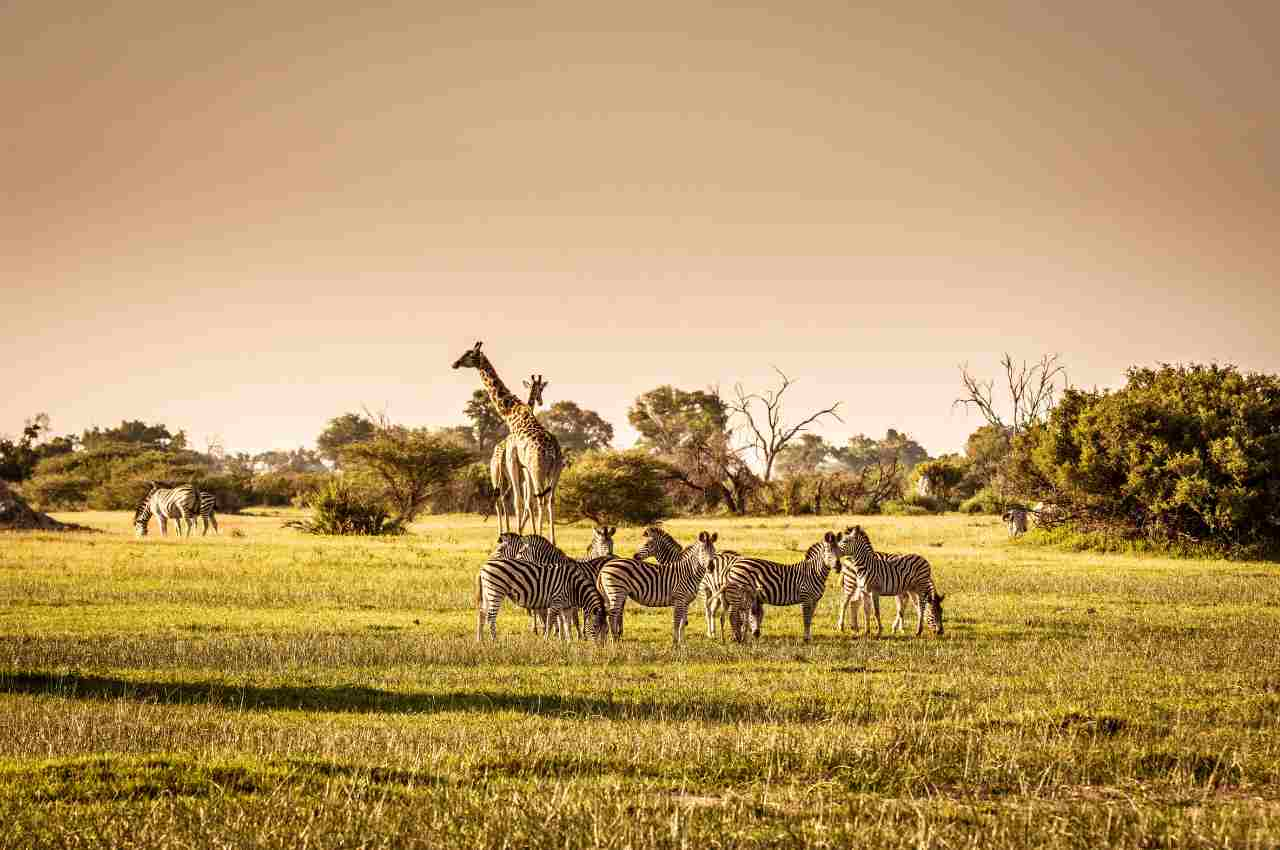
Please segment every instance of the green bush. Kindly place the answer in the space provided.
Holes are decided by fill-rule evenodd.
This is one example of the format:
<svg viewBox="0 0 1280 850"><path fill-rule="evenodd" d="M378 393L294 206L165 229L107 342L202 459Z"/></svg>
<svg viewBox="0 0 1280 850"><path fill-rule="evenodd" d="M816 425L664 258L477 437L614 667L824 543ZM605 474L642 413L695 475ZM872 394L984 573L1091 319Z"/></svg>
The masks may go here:
<svg viewBox="0 0 1280 850"><path fill-rule="evenodd" d="M914 504L899 500L892 500L881 503L880 507L880 512L885 515L896 516L923 516L936 513L921 505Z"/></svg>
<svg viewBox="0 0 1280 850"><path fill-rule="evenodd" d="M979 514L1000 515L1005 511L1005 502L1001 499L989 488L984 488L960 503L956 509L961 513L975 515Z"/></svg>
<svg viewBox="0 0 1280 850"><path fill-rule="evenodd" d="M586 518L598 524L642 525L658 521L670 515L670 507L664 486L671 473L669 467L642 450L634 449L627 451L596 451L583 453L561 477L557 494L557 519L572 522Z"/></svg>
<svg viewBox="0 0 1280 850"><path fill-rule="evenodd" d="M1075 532L1103 531L1115 537L1138 537L1161 544L1202 546L1206 543L1224 551L1241 554L1275 549L1280 539L1280 377L1255 373L1243 374L1230 366L1164 366L1157 369L1130 369L1126 386L1115 393L1068 390L1045 423L1016 439L1008 467L1010 480L1027 501L1049 501L1065 511Z"/></svg>
<svg viewBox="0 0 1280 850"><path fill-rule="evenodd" d="M310 498L311 516L305 519L286 522L284 526L317 535L367 535L372 536L404 533L404 523L397 519L392 520L381 497L362 492L339 479L332 479Z"/></svg>

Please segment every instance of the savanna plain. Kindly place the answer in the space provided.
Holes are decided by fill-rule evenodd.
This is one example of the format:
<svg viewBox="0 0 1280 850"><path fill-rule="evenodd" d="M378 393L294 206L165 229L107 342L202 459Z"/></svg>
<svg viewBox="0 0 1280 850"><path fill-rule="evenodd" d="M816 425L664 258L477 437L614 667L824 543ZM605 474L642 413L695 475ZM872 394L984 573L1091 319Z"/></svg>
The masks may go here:
<svg viewBox="0 0 1280 850"><path fill-rule="evenodd" d="M887 634L895 603L884 599L885 639L837 632L838 576L830 579L810 644L803 644L799 608L769 609L762 640L746 647L707 637L700 605L691 610L686 645L672 649L670 610L628 607L623 643L564 643L533 637L524 611L504 605L496 645L475 640L474 575L492 547L496 528L473 517L430 517L393 539L316 539L280 527L289 511L221 517L221 536L135 540L127 513L59 514L104 535L19 533L0 536L0 846L225 847L1280 847L1280 565L1077 553L1009 539L996 519L970 516L679 520L666 526L682 542L711 529L721 547L792 562L827 529L862 522L879 550L923 553L947 599L945 635ZM560 545L579 556L591 538L586 525L558 528ZM628 555L640 545L640 529L619 529L616 551Z"/></svg>

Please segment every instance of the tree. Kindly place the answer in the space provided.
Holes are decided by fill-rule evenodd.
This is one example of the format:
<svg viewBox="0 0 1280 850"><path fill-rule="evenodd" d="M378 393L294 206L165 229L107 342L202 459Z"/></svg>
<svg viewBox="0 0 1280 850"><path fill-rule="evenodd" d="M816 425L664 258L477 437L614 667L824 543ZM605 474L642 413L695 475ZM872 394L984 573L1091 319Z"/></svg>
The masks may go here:
<svg viewBox="0 0 1280 850"><path fill-rule="evenodd" d="M491 454L496 444L507 435L508 430L505 422L494 408L486 391L478 389L474 391L471 398L464 407L464 413L471 420L474 438L481 457L486 458Z"/></svg>
<svg viewBox="0 0 1280 850"><path fill-rule="evenodd" d="M837 412L841 402L837 401L832 405L814 413L793 425L783 422L782 398L793 382L785 373L774 367L780 378L780 386L775 390L768 390L763 393L746 393L741 384L735 385L736 400L729 404L730 410L739 417L749 444L764 463L763 479L766 483L770 481L777 455L800 433L823 416L831 416L842 422Z"/></svg>
<svg viewBox="0 0 1280 850"><path fill-rule="evenodd" d="M1001 364L1005 372L1005 382L1008 394L1008 405L1003 404L996 396L994 380L980 381L970 373L966 363L960 366L965 393L952 404L976 409L989 424L1005 430L1014 435L1044 420L1054 405L1054 399L1067 384L1065 367L1059 361L1059 354L1043 355L1036 364L1028 364L1025 360L1019 365L1015 363L1007 351L1002 357ZM1007 421L1000 414L1002 406L1009 411Z"/></svg>
<svg viewBox="0 0 1280 850"><path fill-rule="evenodd" d="M119 427L104 429L95 426L90 430L84 430L81 440L86 449L109 442L129 443L162 448L185 448L186 438L184 432L171 433L165 425L161 424L148 425L140 420L124 420Z"/></svg>
<svg viewBox="0 0 1280 850"><path fill-rule="evenodd" d="M50 431L50 419L47 413L39 413L25 421L21 438L16 441L6 437L0 439L0 480L20 482L31 477L40 461L45 458L54 457L72 452L77 442L74 436L59 437L40 442L42 436Z"/></svg>
<svg viewBox="0 0 1280 850"><path fill-rule="evenodd" d="M548 411L538 417L546 429L555 436L566 453L577 454L588 451L595 451L609 448L614 434L613 426L594 411L583 409L573 401L556 402Z"/></svg>
<svg viewBox="0 0 1280 850"><path fill-rule="evenodd" d="M833 450L833 458L851 471L856 472L868 467L878 467L882 460L896 458L904 473L909 471L917 464L928 458L928 453L921 445L904 433L889 427L884 438L878 441L864 435L857 435L849 439L845 447Z"/></svg>
<svg viewBox="0 0 1280 850"><path fill-rule="evenodd" d="M834 449L826 440L816 434L807 433L799 435L798 440L778 452L775 467L780 474L785 475L816 473L825 461L832 456Z"/></svg>
<svg viewBox="0 0 1280 850"><path fill-rule="evenodd" d="M666 385L649 391L638 397L628 411L628 420L641 436L639 445L663 454L725 431L728 425L729 413L727 406L716 392L700 391L685 391Z"/></svg>
<svg viewBox="0 0 1280 850"><path fill-rule="evenodd" d="M622 452L606 450L585 452L562 476L557 495L560 515L570 523L586 517L598 525L609 524L642 525L660 520L671 512L664 485L673 472L668 466L640 448Z"/></svg>
<svg viewBox="0 0 1280 850"><path fill-rule="evenodd" d="M395 513L394 522L405 526L415 519L435 493L448 485L454 473L472 461L472 454L447 435L432 433L425 429L409 429L398 426L379 427L372 438L344 446L339 454L345 467L356 481L363 475L369 486L379 489L385 501Z"/></svg>
<svg viewBox="0 0 1280 850"><path fill-rule="evenodd" d="M375 433L375 426L369 419L359 413L347 413L330 420L327 426L317 438L316 443L318 452L320 456L334 463L336 468L340 463L340 452L344 446L370 438Z"/></svg>

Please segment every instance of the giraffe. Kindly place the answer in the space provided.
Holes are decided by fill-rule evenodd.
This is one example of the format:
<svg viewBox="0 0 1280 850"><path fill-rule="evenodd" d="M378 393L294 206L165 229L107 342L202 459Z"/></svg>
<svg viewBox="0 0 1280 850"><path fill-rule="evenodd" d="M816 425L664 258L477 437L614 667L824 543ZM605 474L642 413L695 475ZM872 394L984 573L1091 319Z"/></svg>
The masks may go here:
<svg viewBox="0 0 1280 850"><path fill-rule="evenodd" d="M508 459L508 453L515 451L515 447L509 437L505 437L495 445L491 458L490 469L491 483L495 492L495 506L500 531L511 531L511 522L506 512L509 481L506 470L513 461ZM530 379L522 382L529 392L527 405L533 411L543 403L543 392L548 384L541 375L533 374ZM520 530L524 525L523 513L518 519Z"/></svg>
<svg viewBox="0 0 1280 850"><path fill-rule="evenodd" d="M564 466L564 458L557 440L537 420L529 406L518 399L504 385L488 358L481 350L482 342L477 342L473 348L468 350L454 362L453 368L476 368L495 408L511 430L508 438L515 446L515 452L508 452L507 476L513 485L514 511L518 519L523 520L523 505L532 500L531 518L535 534L542 534L544 507L550 527L549 539L555 543L554 498L559 478Z"/></svg>

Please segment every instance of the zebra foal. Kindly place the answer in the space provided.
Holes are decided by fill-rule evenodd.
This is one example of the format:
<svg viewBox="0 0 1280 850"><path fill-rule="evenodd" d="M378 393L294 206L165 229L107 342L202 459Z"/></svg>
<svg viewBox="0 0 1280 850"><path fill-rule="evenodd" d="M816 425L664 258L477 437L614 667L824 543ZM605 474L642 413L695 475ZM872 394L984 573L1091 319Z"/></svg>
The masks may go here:
<svg viewBox="0 0 1280 850"><path fill-rule="evenodd" d="M708 567L715 555L714 543L718 534L701 531L696 542L685 549L677 559L667 564L656 564L636 558L612 558L603 565L597 579L597 584L608 607L610 631L615 641L621 638L624 608L628 598L646 607L671 607L673 611L673 645L680 646L687 623L687 609L698 592Z"/></svg>
<svg viewBox="0 0 1280 850"><path fill-rule="evenodd" d="M865 634L870 635L870 614L873 606L877 622L877 636L883 633L879 610L879 597L883 595L910 596L917 608L917 637L921 635L926 621L939 636L944 633L942 604L945 596L936 591L929 562L918 554L882 554L875 551L865 531L859 526L855 526L851 535L853 568L859 586L863 592L863 604L866 617ZM904 629L901 604L891 628L895 632Z"/></svg>

